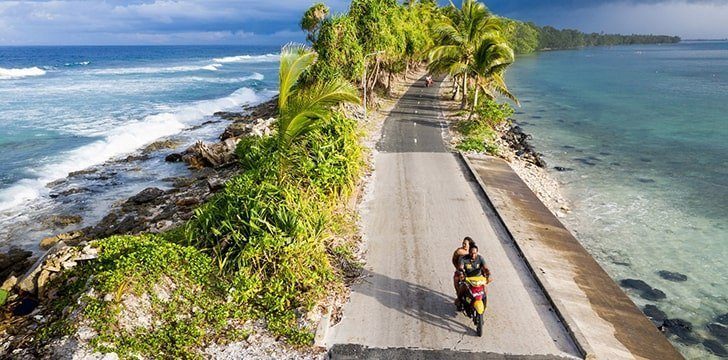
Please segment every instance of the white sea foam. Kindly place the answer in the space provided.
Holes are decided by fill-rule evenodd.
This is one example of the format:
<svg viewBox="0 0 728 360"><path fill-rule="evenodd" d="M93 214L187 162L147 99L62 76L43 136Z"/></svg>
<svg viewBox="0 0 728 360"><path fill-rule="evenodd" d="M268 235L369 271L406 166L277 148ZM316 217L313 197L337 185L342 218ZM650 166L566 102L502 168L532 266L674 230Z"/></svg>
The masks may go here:
<svg viewBox="0 0 728 360"><path fill-rule="evenodd" d="M264 80L265 76L257 72L248 76L236 77L229 78L213 77L195 77L183 78L187 80L205 82L211 83L228 84L233 84L240 83L248 81L260 81Z"/></svg>
<svg viewBox="0 0 728 360"><path fill-rule="evenodd" d="M266 54L264 55L243 55L226 57L218 58L214 58L213 61L220 63L249 63L272 62L276 62L280 60L280 54Z"/></svg>
<svg viewBox="0 0 728 360"><path fill-rule="evenodd" d="M7 211L47 194L46 184L66 177L68 173L84 169L131 152L162 137L173 135L198 122L217 111L228 109L260 100L260 96L251 89L247 88L241 88L225 98L202 101L180 107L168 112L147 116L140 120L129 122L106 133L103 139L68 152L61 155L59 162L31 170L37 177L22 180L10 187L0 191L0 211Z"/></svg>
<svg viewBox="0 0 728 360"><path fill-rule="evenodd" d="M223 64L210 64L208 65L191 65L183 66L161 67L145 67L123 68L115 68L94 70L90 73L104 75L116 75L139 74L167 73L201 71L203 70L208 71L217 71Z"/></svg>
<svg viewBox="0 0 728 360"><path fill-rule="evenodd" d="M82 62L65 63L64 66L85 66L90 64L90 61L80 61Z"/></svg>
<svg viewBox="0 0 728 360"><path fill-rule="evenodd" d="M0 67L0 80L13 79L36 76L41 76L46 74L46 71L38 67L22 68L4 68Z"/></svg>

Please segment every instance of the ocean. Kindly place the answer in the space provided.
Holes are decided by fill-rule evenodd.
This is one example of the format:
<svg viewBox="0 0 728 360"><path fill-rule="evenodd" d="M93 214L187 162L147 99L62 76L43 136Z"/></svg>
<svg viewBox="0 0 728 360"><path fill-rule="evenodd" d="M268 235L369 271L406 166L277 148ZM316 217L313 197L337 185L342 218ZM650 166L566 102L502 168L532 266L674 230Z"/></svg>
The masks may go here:
<svg viewBox="0 0 728 360"><path fill-rule="evenodd" d="M728 310L728 87L728 42L686 42L672 45L591 48L582 50L546 52L520 57L508 74L508 82L523 104L515 116L551 167L562 166L566 171L551 171L573 204L573 212L563 219L615 280L640 279L667 294L664 300L648 301L632 290L626 291L640 307L652 303L672 317L690 321L701 340L711 338L706 326ZM0 227L0 248L18 246L36 251L41 237L95 223L117 202L148 186L171 187L167 179L187 173L185 165L163 162L163 155L123 160L158 139L174 139L178 147L164 151L179 151L199 139L213 141L226 125L211 116L215 111L232 110L270 98L277 88L278 48L221 46L136 46L132 47L0 47ZM67 228L48 229L45 219L55 214L82 215L82 222ZM688 359L710 357L701 344L688 345L671 338ZM687 281L675 282L660 277L660 269L687 275ZM69 173L101 167L105 170L68 177ZM59 191L69 195L55 197Z"/></svg>
<svg viewBox="0 0 728 360"><path fill-rule="evenodd" d="M186 173L184 165L167 163L159 156L128 162L117 161L137 153L144 146L161 139L172 139L178 142L177 152L199 139L212 142L225 126L225 122L216 122L212 115L216 111L240 109L242 105L258 103L273 96L277 88L279 47L205 46L90 46L86 47L0 47L0 222L0 248L15 246L36 250L39 239L67 229L47 229L45 220L52 214L82 215L82 225L91 225L100 219L112 204L148 186L169 187L162 179ZM102 174L65 178L71 173L100 166L107 163L107 170ZM58 187L72 196L54 197Z"/></svg>
<svg viewBox="0 0 728 360"><path fill-rule="evenodd" d="M670 317L689 321L699 342L714 338L706 327L720 315L728 313L728 42L683 42L678 44L587 48L582 50L546 52L519 57L507 76L509 84L522 103L515 116L522 129L533 136L532 144L543 154L552 174L561 183L565 196L573 203L573 212L562 220L615 280L638 279L665 293L664 300L648 300L632 289L625 289L638 306L655 305ZM670 339L687 358L712 358L704 346L674 337ZM686 281L667 280L658 273L664 270L688 276Z"/></svg>

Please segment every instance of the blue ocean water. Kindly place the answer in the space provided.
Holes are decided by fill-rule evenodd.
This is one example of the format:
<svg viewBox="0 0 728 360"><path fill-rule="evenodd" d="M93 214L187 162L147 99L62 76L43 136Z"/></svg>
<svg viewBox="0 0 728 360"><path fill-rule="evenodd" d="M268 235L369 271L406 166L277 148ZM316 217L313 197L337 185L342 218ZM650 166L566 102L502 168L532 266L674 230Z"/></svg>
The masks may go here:
<svg viewBox="0 0 728 360"><path fill-rule="evenodd" d="M108 47L0 47L0 152L3 156L0 167L0 246L26 235L25 232L13 233L7 229L22 219L29 221L30 212L54 205L48 184L65 178L68 174L123 157L156 140L188 132L211 118L214 112L261 101L272 96L277 88L278 47L207 46L112 46ZM171 175L181 170L163 162L155 165L157 171L144 175L149 178ZM193 141L200 136L215 137L215 127L206 134L188 135L186 140ZM37 239L27 239L28 242L37 243Z"/></svg>
<svg viewBox="0 0 728 360"><path fill-rule="evenodd" d="M702 339L712 338L706 327L717 315L728 313L728 42L684 42L680 44L589 48L581 50L546 52L519 58L508 74L509 84L523 103L515 117L525 130L533 135L533 143L551 167L562 166L571 171L551 171L560 182L567 198L573 202L573 211L564 221L615 280L630 278L643 280L666 293L665 300L647 301L631 290L626 291L638 305L654 304L666 312L669 317L686 319L693 324L695 334ZM673 337L673 341L688 358L706 358L711 356L701 344L689 346ZM686 282L673 282L659 276L659 270L678 272L689 277Z"/></svg>

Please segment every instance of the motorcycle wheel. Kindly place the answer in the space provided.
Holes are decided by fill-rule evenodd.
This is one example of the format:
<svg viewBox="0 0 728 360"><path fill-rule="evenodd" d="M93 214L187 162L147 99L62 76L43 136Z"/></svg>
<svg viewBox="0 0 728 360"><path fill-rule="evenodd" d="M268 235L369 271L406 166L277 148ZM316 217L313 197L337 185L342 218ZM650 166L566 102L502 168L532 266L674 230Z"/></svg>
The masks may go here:
<svg viewBox="0 0 728 360"><path fill-rule="evenodd" d="M476 331L478 336L481 337L482 337L483 333L483 315L481 314L477 314L475 315L476 317L475 321L476 325Z"/></svg>

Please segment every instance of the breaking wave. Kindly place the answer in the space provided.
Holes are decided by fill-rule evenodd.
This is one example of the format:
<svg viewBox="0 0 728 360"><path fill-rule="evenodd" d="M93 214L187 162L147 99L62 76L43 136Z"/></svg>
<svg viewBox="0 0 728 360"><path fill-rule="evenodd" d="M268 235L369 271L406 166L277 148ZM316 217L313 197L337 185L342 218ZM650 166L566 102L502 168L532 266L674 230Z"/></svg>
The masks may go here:
<svg viewBox="0 0 728 360"><path fill-rule="evenodd" d="M243 55L226 57L218 58L214 58L213 61L220 63L249 63L270 62L274 62L279 61L281 55L277 54L266 54L264 55Z"/></svg>
<svg viewBox="0 0 728 360"><path fill-rule="evenodd" d="M80 61L82 62L65 63L64 66L69 66L67 67L74 66L86 66L90 64L90 61Z"/></svg>
<svg viewBox="0 0 728 360"><path fill-rule="evenodd" d="M46 74L46 71L38 67L22 68L4 68L0 67L0 79L16 79L35 76L41 76Z"/></svg>
<svg viewBox="0 0 728 360"><path fill-rule="evenodd" d="M103 69L92 71L93 74L108 75L144 74L163 73L188 72L199 71L217 71L223 64L208 64L210 65L190 66L157 67L146 67L124 68Z"/></svg>
<svg viewBox="0 0 728 360"><path fill-rule="evenodd" d="M101 164L109 160L134 151L160 138L176 134L186 128L198 123L208 116L218 111L260 101L261 97L249 88L241 88L226 97L212 100L201 101L179 107L171 111L147 116L139 120L132 121L120 127L115 128L102 135L102 139L63 154L60 162L48 165L32 171L37 177L21 180L8 188L0 190L0 211L9 210L48 193L47 184L53 181L64 178L71 172L81 170L92 166Z"/></svg>

